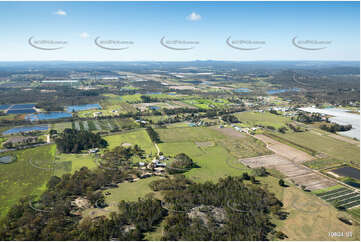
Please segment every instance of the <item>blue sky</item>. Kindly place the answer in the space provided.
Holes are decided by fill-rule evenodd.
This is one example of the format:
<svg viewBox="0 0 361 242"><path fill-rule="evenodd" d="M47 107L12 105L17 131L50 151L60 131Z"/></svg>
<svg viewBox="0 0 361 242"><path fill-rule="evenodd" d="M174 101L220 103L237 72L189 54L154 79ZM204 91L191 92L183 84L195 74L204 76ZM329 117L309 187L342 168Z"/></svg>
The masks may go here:
<svg viewBox="0 0 361 242"><path fill-rule="evenodd" d="M230 60L239 61L262 60L360 60L360 15L359 2L0 2L0 28L1 32L0 45L0 61L43 60L133 61L177 61L200 60ZM36 49L28 44L28 39L33 36L33 40L67 41L62 49L52 51ZM118 45L108 45L108 47L130 47L125 50L106 50L95 45L94 40L97 36L100 40L129 41L134 44ZM194 41L198 44L189 44L167 45L175 47L195 47L190 50L172 50L161 45L159 40L163 37L167 40ZM230 40L259 41L252 44L232 44L238 47L258 47L256 50L240 50L226 45L226 39L231 36ZM291 44L294 37L299 41L315 40L324 42L315 44L299 43L300 46L312 48L325 47L321 50L306 50ZM38 45L55 47L60 45Z"/></svg>

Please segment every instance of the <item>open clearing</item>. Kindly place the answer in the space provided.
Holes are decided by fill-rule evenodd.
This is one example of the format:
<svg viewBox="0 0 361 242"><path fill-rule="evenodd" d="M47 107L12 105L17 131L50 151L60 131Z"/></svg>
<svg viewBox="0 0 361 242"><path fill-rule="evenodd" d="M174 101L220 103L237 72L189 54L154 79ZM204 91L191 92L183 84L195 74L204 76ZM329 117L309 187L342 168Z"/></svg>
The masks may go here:
<svg viewBox="0 0 361 242"><path fill-rule="evenodd" d="M13 163L0 165L0 175L1 179L0 188L0 218L4 217L10 208L21 198L28 195L33 195L38 196L45 190L45 186L53 171L49 169L54 158L56 148L55 145L45 145L34 148L12 152L10 153L17 156L17 160ZM40 169L29 163L30 156L37 166L44 168L45 169Z"/></svg>
<svg viewBox="0 0 361 242"><path fill-rule="evenodd" d="M243 164L252 168L263 167L277 169L283 174L290 180L294 181L295 184L304 185L306 189L313 190L317 190L336 185L337 183L315 172L310 169L289 160L284 157L275 154L273 155L269 155L257 157L248 158L240 160Z"/></svg>
<svg viewBox="0 0 361 242"><path fill-rule="evenodd" d="M155 147L147 133L144 129L139 129L135 131L129 131L114 135L106 136L104 138L108 143L110 145L106 148L111 149L115 147L120 146L124 143L136 144L142 148L146 153L151 154L149 153L156 154L157 151Z"/></svg>
<svg viewBox="0 0 361 242"><path fill-rule="evenodd" d="M320 152L324 153L330 157L338 159L342 161L355 161L359 166L360 158L360 148L356 145L351 144L334 138L329 136L323 136L317 135L309 131L304 132L289 132L285 134L277 133L272 133L273 135L278 136L287 141L287 140L301 146Z"/></svg>
<svg viewBox="0 0 361 242"><path fill-rule="evenodd" d="M300 163L314 159L315 158L305 152L299 150L290 146L283 144L264 135L260 134L257 135L255 135L256 138L261 140L265 143L266 143L268 148L280 156L286 157L286 158L298 163Z"/></svg>
<svg viewBox="0 0 361 242"><path fill-rule="evenodd" d="M259 177L257 178L261 183L265 187L276 195L276 196L284 205L285 211L290 213L286 220L277 220L273 221L277 225L279 230L285 233L289 237L285 240L299 240L325 241L334 240L359 240L360 233L358 224L350 226L345 224L338 219L337 216L351 217L345 212L339 211L330 204L324 201L311 193L304 192L300 189L291 184L289 187L283 187L279 186L277 178L270 176L266 177ZM345 232L352 231L354 235L350 238L344 237L329 237L329 231L341 231Z"/></svg>
<svg viewBox="0 0 361 242"><path fill-rule="evenodd" d="M55 159L56 168L54 172L55 172L55 175L60 176L67 173L73 173L83 167L86 167L90 169L96 168L97 166L91 155L87 154L58 154Z"/></svg>
<svg viewBox="0 0 361 242"><path fill-rule="evenodd" d="M179 153L184 153L190 156L200 168L194 168L184 174L189 177L199 182L210 181L216 181L221 177L230 175L233 176L242 175L243 171L251 173L252 171L237 161L239 158L264 155L271 153L262 142L250 136L246 136L242 135L241 137L235 136L227 131L222 134L223 130L215 127L208 128L200 127L189 127L185 128L179 128L157 129L161 139L164 143L159 144L160 151L167 155L175 155Z"/></svg>
<svg viewBox="0 0 361 242"><path fill-rule="evenodd" d="M242 113L237 113L235 116L242 122L240 126L247 127L253 127L258 125L267 126L272 126L277 129L283 127L285 127L287 123L291 121L290 119L279 115L272 114L268 112L240 112Z"/></svg>

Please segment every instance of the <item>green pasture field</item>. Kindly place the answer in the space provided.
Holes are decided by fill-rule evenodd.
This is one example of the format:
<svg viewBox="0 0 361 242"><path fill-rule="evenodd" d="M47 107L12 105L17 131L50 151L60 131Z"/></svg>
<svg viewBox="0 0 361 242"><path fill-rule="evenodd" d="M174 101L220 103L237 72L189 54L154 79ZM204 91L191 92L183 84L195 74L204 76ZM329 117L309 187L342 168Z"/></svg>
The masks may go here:
<svg viewBox="0 0 361 242"><path fill-rule="evenodd" d="M329 136L323 136L315 134L309 130L305 132L289 132L285 134L277 133L275 135L310 149L327 154L329 157L337 159L343 161L341 162L348 161L352 161L359 166L360 160L360 148L356 145L352 144L333 138Z"/></svg>
<svg viewBox="0 0 361 242"><path fill-rule="evenodd" d="M205 127L181 127L179 128L172 128L156 129L156 131L159 135L162 142L166 143L173 142L187 142L191 141L195 142L202 141L206 141L210 140L226 138L226 136L219 132L213 129Z"/></svg>
<svg viewBox="0 0 361 242"><path fill-rule="evenodd" d="M240 175L244 172L252 173L252 170L247 168L237 160L241 158L264 155L271 153L263 143L249 136L240 137L231 137L220 132L215 128L191 127L179 128L156 129L163 143L159 144L160 151L167 155L173 156L180 153L184 153L190 156L200 168L194 168L184 174L191 178L200 181L215 181L224 176L231 175L233 176Z"/></svg>
<svg viewBox="0 0 361 242"><path fill-rule="evenodd" d="M126 132L120 134L105 136L104 139L108 141L109 146L106 148L111 149L112 149L117 146L121 146L124 143L128 143L134 145L136 144L142 148L148 154L152 153L156 155L157 151L153 143L147 133L144 129L137 129L139 130Z"/></svg>
<svg viewBox="0 0 361 242"><path fill-rule="evenodd" d="M0 188L0 218L4 217L10 208L17 203L20 198L30 195L39 196L46 188L46 183L53 173L51 169L51 164L54 158L56 150L55 145L46 145L20 151L8 152L12 155L16 155L17 159L15 162L8 164L0 164L0 175L1 179Z"/></svg>
<svg viewBox="0 0 361 242"><path fill-rule="evenodd" d="M183 102L187 104L192 105L199 108L206 109L211 109L210 105L212 105L216 107L222 107L229 103L229 101L225 99L217 99L218 101L217 103L216 100L206 99L200 98L198 99L194 99L184 100Z"/></svg>
<svg viewBox="0 0 361 242"><path fill-rule="evenodd" d="M272 126L276 128L277 129L283 127L285 127L287 123L291 121L290 119L279 115L272 114L268 112L261 112L263 113L257 112L240 112L242 113L237 113L235 116L242 122L239 126L248 127L253 127L257 125L268 126Z"/></svg>
<svg viewBox="0 0 361 242"><path fill-rule="evenodd" d="M58 131L58 132L62 132L64 129L68 128L72 128L72 126L71 122L62 122L60 123L56 123L52 125L52 129L54 129Z"/></svg>
<svg viewBox="0 0 361 242"><path fill-rule="evenodd" d="M121 96L121 100L122 102L135 103L143 101L141 99L141 94L134 94L132 95L125 95Z"/></svg>
<svg viewBox="0 0 361 242"><path fill-rule="evenodd" d="M56 167L55 171L55 175L59 176L59 177L63 175L63 174L70 173L72 174L76 171L83 167L88 167L86 168L93 169L97 167L97 166L92 156L86 153L80 154L67 154L61 153L63 154L57 154L55 160Z"/></svg>

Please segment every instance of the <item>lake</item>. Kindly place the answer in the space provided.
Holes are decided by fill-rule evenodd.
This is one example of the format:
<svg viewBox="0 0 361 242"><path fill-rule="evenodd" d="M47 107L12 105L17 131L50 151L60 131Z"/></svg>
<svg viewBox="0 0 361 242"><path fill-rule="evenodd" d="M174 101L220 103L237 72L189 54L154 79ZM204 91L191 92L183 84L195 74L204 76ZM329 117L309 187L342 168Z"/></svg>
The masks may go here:
<svg viewBox="0 0 361 242"><path fill-rule="evenodd" d="M232 90L237 93L245 93L250 92L250 89L246 88L240 88Z"/></svg>
<svg viewBox="0 0 361 242"><path fill-rule="evenodd" d="M4 105L0 105L0 110L4 110L8 109L11 105L6 104Z"/></svg>
<svg viewBox="0 0 361 242"><path fill-rule="evenodd" d="M346 166L348 167L337 168L339 169L332 170L332 172L337 174L338 175L344 176L347 177L351 177L360 180L360 170L359 170L355 168L351 167Z"/></svg>
<svg viewBox="0 0 361 242"><path fill-rule="evenodd" d="M48 112L48 113L30 114L29 114L24 118L31 121L44 120L54 119L67 118L72 117L72 115L71 113L63 112Z"/></svg>
<svg viewBox="0 0 361 242"><path fill-rule="evenodd" d="M37 111L31 108L26 108L28 109L9 109L7 112L7 114L29 114L34 113Z"/></svg>
<svg viewBox="0 0 361 242"><path fill-rule="evenodd" d="M291 89L276 89L267 91L268 94L275 94L289 92L297 92L301 90L297 88L293 88Z"/></svg>
<svg viewBox="0 0 361 242"><path fill-rule="evenodd" d="M333 116L329 120L338 124L343 125L347 125L351 124L352 125L352 129L348 131L342 132L337 132L339 133L346 136L360 140L360 115L348 112L346 110L338 108L332 108L322 109L310 107L306 107L304 108L300 108L300 110L313 113L319 113L328 115Z"/></svg>
<svg viewBox="0 0 361 242"><path fill-rule="evenodd" d="M95 109L102 109L102 107L98 104L86 104L84 105L80 105L68 106L66 110L70 113L74 111L77 112L77 111L81 111Z"/></svg>
<svg viewBox="0 0 361 242"><path fill-rule="evenodd" d="M35 107L35 104L16 104L12 106L11 109L31 109Z"/></svg>
<svg viewBox="0 0 361 242"><path fill-rule="evenodd" d="M37 126L31 126L17 127L7 130L2 133L5 135L10 134L23 132L36 131L43 131L48 130L48 125L41 125Z"/></svg>

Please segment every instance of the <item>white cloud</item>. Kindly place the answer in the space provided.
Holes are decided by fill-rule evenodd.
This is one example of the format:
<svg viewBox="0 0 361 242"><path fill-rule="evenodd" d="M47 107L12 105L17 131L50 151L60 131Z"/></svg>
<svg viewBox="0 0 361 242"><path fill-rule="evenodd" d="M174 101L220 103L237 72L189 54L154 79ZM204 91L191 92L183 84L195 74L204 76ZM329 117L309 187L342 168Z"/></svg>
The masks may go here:
<svg viewBox="0 0 361 242"><path fill-rule="evenodd" d="M65 16L68 14L63 10L60 9L55 12L53 13L56 15Z"/></svg>
<svg viewBox="0 0 361 242"><path fill-rule="evenodd" d="M85 39L89 37L90 35L88 33L84 32L80 34L80 37Z"/></svg>
<svg viewBox="0 0 361 242"><path fill-rule="evenodd" d="M200 17L202 16L194 12L191 13L191 14L187 16L187 20L192 21L197 21L201 20L202 17Z"/></svg>

